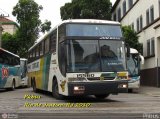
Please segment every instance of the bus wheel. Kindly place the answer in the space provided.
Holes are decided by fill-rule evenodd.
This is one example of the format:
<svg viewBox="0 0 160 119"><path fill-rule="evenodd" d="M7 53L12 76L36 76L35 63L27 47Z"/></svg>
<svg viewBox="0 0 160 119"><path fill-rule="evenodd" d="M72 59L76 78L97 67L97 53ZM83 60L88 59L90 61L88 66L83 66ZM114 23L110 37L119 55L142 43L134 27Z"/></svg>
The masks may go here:
<svg viewBox="0 0 160 119"><path fill-rule="evenodd" d="M103 94L101 95L96 95L94 96L98 99L103 99L107 98L110 94Z"/></svg>
<svg viewBox="0 0 160 119"><path fill-rule="evenodd" d="M13 80L12 85L12 86L11 90L15 90L15 80Z"/></svg>
<svg viewBox="0 0 160 119"><path fill-rule="evenodd" d="M37 91L35 79L33 81L32 79L32 84L33 92L37 93Z"/></svg>
<svg viewBox="0 0 160 119"><path fill-rule="evenodd" d="M15 90L15 80L13 80L12 83L11 87L6 89L7 91L11 91Z"/></svg>
<svg viewBox="0 0 160 119"><path fill-rule="evenodd" d="M58 84L56 78L53 82L52 89L52 93L53 97L57 98L55 99L60 99L61 100L65 97L63 96L60 94L59 95L58 88Z"/></svg>

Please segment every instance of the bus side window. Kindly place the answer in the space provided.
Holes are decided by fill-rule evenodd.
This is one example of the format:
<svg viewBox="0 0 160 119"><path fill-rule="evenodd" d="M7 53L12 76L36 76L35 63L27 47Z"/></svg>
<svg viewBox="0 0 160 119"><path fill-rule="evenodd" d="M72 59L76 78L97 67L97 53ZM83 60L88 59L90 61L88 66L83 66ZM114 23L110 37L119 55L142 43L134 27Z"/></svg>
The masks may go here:
<svg viewBox="0 0 160 119"><path fill-rule="evenodd" d="M32 49L29 54L29 62L33 61L32 60L33 54L32 53Z"/></svg>
<svg viewBox="0 0 160 119"><path fill-rule="evenodd" d="M56 38L57 32L58 31L54 31L50 38L50 50L55 52L56 50L56 40L57 36Z"/></svg>
<svg viewBox="0 0 160 119"><path fill-rule="evenodd" d="M40 44L40 55L41 57L44 53L44 44L43 40Z"/></svg>
<svg viewBox="0 0 160 119"><path fill-rule="evenodd" d="M36 54L35 55L37 59L39 56L39 46L40 45L36 46L35 51Z"/></svg>
<svg viewBox="0 0 160 119"><path fill-rule="evenodd" d="M4 61L2 57L0 57L0 62L2 65Z"/></svg>
<svg viewBox="0 0 160 119"><path fill-rule="evenodd" d="M40 45L37 46L36 56L39 57L40 55Z"/></svg>
<svg viewBox="0 0 160 119"><path fill-rule="evenodd" d="M36 54L36 50L34 48L33 50L33 59L35 59Z"/></svg>
<svg viewBox="0 0 160 119"><path fill-rule="evenodd" d="M63 25L59 27L58 32L58 41L60 42L64 41L65 33L65 26Z"/></svg>
<svg viewBox="0 0 160 119"><path fill-rule="evenodd" d="M48 38L46 39L45 40L45 54L49 52L49 38Z"/></svg>
<svg viewBox="0 0 160 119"><path fill-rule="evenodd" d="M8 64L12 66L13 66L14 61L13 60L14 57L12 55L8 55L8 59L9 63Z"/></svg>
<svg viewBox="0 0 160 119"><path fill-rule="evenodd" d="M9 58L7 53L4 53L4 58L3 56L4 60L4 64L9 65Z"/></svg>
<svg viewBox="0 0 160 119"><path fill-rule="evenodd" d="M60 70L63 76L67 75L66 74L66 56L65 43L63 42L59 44L59 49L58 58Z"/></svg>

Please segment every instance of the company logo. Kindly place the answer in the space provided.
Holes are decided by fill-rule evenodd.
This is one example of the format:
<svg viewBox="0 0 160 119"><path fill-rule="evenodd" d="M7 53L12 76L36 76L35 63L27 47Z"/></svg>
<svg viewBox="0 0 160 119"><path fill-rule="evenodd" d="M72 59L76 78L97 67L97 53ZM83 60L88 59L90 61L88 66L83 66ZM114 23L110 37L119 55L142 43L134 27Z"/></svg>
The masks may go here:
<svg viewBox="0 0 160 119"><path fill-rule="evenodd" d="M7 119L8 115L5 113L4 113L0 116L2 116L2 119Z"/></svg>
<svg viewBox="0 0 160 119"><path fill-rule="evenodd" d="M114 37L107 36L99 38L102 39L108 39L106 40L111 39L120 40L122 38L118 37Z"/></svg>
<svg viewBox="0 0 160 119"><path fill-rule="evenodd" d="M80 78L85 77L90 78L94 77L94 74L77 74L77 77Z"/></svg>
<svg viewBox="0 0 160 119"><path fill-rule="evenodd" d="M2 75L2 79L7 78L9 75L9 69L8 68L3 66L1 70Z"/></svg>

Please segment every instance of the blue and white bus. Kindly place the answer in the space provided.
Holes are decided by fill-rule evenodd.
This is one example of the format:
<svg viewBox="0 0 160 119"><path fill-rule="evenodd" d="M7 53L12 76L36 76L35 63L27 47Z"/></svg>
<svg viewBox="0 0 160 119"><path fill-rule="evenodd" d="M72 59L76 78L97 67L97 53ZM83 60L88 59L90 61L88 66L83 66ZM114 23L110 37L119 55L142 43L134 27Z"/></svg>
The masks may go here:
<svg viewBox="0 0 160 119"><path fill-rule="evenodd" d="M132 48L130 48L130 56L127 61L128 70L129 74L129 79L128 88L129 90L127 91L132 92L138 92L138 91L140 87L140 69L141 63L143 66L144 62L144 58L136 49Z"/></svg>
<svg viewBox="0 0 160 119"><path fill-rule="evenodd" d="M21 79L20 74L21 74L20 67L20 58L19 56L12 53L4 49L0 48L0 89L5 89L14 90L15 88L20 86Z"/></svg>

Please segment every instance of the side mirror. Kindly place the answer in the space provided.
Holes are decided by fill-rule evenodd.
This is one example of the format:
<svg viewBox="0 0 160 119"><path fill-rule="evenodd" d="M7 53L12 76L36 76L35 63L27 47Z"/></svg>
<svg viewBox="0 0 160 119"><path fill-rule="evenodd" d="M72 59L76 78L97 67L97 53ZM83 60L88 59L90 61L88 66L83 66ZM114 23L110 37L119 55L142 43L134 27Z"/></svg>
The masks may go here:
<svg viewBox="0 0 160 119"><path fill-rule="evenodd" d="M127 51L126 54L129 59L130 56L130 48L128 44L126 44Z"/></svg>
<svg viewBox="0 0 160 119"><path fill-rule="evenodd" d="M144 57L142 55L138 55L140 56L141 63L143 66L144 62Z"/></svg>

